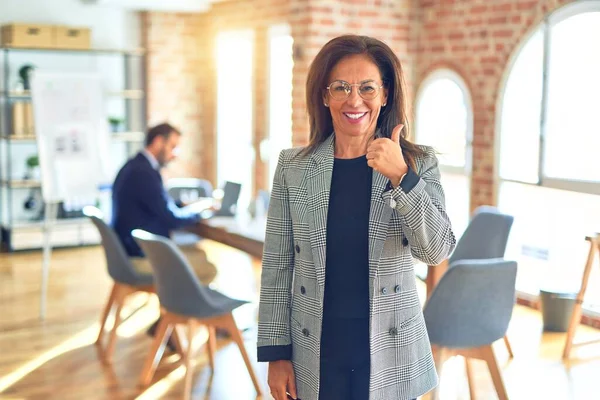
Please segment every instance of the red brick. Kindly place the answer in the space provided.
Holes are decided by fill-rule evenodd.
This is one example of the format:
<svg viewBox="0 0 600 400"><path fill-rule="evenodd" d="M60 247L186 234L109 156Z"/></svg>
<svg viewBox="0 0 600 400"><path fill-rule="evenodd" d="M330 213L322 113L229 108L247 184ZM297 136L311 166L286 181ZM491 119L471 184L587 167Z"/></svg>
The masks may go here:
<svg viewBox="0 0 600 400"><path fill-rule="evenodd" d="M505 3L503 4L498 4L492 5L492 11L497 12L508 12L512 10L513 4L509 3Z"/></svg>
<svg viewBox="0 0 600 400"><path fill-rule="evenodd" d="M495 25L502 24L506 24L508 20L507 16L503 15L504 16L499 16L493 17L488 19L488 23L491 24Z"/></svg>
<svg viewBox="0 0 600 400"><path fill-rule="evenodd" d="M500 29L502 30L497 30L493 32L493 37L496 38L506 38L511 37L514 35L514 31L510 29Z"/></svg>
<svg viewBox="0 0 600 400"><path fill-rule="evenodd" d="M465 36L463 32L450 32L448 36L450 40L459 40L464 39Z"/></svg>
<svg viewBox="0 0 600 400"><path fill-rule="evenodd" d="M487 12L488 8L488 6L486 5L476 5L478 6L474 6L470 9L470 13L473 14L478 14L482 13Z"/></svg>

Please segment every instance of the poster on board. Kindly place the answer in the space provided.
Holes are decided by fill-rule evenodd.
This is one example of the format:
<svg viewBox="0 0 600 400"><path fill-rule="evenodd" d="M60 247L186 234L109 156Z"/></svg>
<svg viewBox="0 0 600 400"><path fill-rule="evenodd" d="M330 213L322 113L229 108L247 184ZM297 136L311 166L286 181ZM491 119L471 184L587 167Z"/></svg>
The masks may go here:
<svg viewBox="0 0 600 400"><path fill-rule="evenodd" d="M42 182L42 193L44 201L48 203L56 203L62 201L94 199L97 195L99 185L107 183L109 179L109 169L108 150L110 137L106 118L101 80L98 75L89 74L58 73L35 71L32 81L32 99Z"/></svg>

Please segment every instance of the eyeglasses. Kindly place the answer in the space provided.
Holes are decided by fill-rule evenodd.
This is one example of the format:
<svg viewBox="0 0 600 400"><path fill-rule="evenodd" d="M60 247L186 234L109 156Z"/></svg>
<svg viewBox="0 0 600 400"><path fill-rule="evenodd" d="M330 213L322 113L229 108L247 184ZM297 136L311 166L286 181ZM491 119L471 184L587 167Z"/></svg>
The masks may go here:
<svg viewBox="0 0 600 400"><path fill-rule="evenodd" d="M351 84L345 81L340 80L336 80L326 87L331 97L335 100L341 101L347 99L350 95L352 91L352 87L357 86L359 96L365 100L373 100L379 95L380 89L384 86L382 85L378 86L374 81L368 81L357 84Z"/></svg>

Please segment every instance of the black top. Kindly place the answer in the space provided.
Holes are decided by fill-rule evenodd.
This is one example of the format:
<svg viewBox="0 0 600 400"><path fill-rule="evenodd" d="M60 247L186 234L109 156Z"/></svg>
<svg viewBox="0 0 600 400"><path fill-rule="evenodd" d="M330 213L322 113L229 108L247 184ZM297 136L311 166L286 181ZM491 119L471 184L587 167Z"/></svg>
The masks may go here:
<svg viewBox="0 0 600 400"><path fill-rule="evenodd" d="M366 155L352 159L335 159L331 183L327 225L326 262L326 275L324 297L324 318L367 318L369 314L369 272L368 257L369 251L368 234L373 170L367 164Z"/></svg>

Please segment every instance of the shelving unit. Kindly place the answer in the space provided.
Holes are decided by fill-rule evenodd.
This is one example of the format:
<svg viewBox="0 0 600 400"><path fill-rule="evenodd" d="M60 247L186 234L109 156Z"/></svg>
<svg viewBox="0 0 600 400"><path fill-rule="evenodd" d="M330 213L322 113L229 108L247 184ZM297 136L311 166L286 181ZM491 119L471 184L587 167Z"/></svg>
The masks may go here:
<svg viewBox="0 0 600 400"><path fill-rule="evenodd" d="M13 82L18 78L18 64L29 63L29 58L36 59L31 64L38 68L46 68L47 64L54 70L85 72L97 72L108 81L105 97L108 107L117 108L125 121L124 131L113 133L111 154L115 173L130 155L142 148L146 129L146 105L145 98L146 88L145 53L143 49L124 50L114 49L89 49L85 50L0 47L2 72L0 84L0 214L1 250L10 251L41 248L43 244L43 230L41 188L42 183L39 179L26 179L22 173L25 169L24 159L37 152L36 134L17 135L13 130L12 107L17 102L31 102L31 92L14 90ZM77 210L85 204L79 204L60 213L52 231L51 240L53 247L86 245L99 243L99 235L91 223L85 218L78 217ZM98 196L103 208L109 207L110 192L104 191L104 196ZM24 205L28 199L35 199L29 204L36 204L30 211ZM110 82L119 81L118 88ZM105 69L105 63L112 67Z"/></svg>

